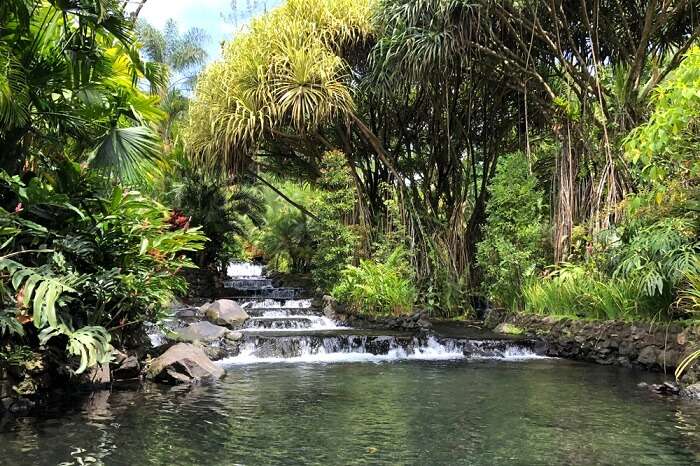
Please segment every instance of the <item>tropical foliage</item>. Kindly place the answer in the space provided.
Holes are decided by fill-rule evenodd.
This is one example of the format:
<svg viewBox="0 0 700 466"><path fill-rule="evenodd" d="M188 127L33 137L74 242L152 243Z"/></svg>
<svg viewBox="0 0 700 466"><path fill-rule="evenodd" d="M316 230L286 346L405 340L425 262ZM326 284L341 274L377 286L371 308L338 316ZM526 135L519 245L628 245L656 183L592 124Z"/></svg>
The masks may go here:
<svg viewBox="0 0 700 466"><path fill-rule="evenodd" d="M438 0L419 1L389 0L353 2L314 0L290 0L252 24L247 32L228 43L223 59L208 67L197 89L188 132L189 147L196 159L230 173L269 172L281 178L320 183L325 152L336 150L344 159L354 192L354 207L332 217L359 236L352 259L340 254L333 261L372 259L382 263L386 253L375 246L387 238L405 248L422 304L436 315L457 315L480 303L482 290L495 305L527 308L526 288L536 282L545 285L576 267L590 268L592 281L641 287L642 301L651 303L631 312L622 303L614 314L627 316L680 315L681 291L694 273L688 258L695 254L695 218L688 208L697 171L694 155L697 106L697 29L693 22L694 2L682 2L668 10L660 2L645 1L623 6L592 1L565 8L533 2ZM667 212L654 218L637 217L641 208L671 192L687 199L685 214ZM666 233L671 223L680 228L678 237L653 238ZM323 272L316 278L326 290L333 286ZM555 267L549 278L540 275L547 262Z"/></svg>
<svg viewBox="0 0 700 466"><path fill-rule="evenodd" d="M537 179L528 172L528 165L524 153L515 153L499 160L497 171L489 188L490 200L486 209L487 218L483 234L484 238L478 245L477 258L484 274L484 281L488 297L498 305L513 309L523 308L521 290L526 281L535 276L546 263L547 253L545 246L545 228L546 208L543 194L537 187Z"/></svg>
<svg viewBox="0 0 700 466"><path fill-rule="evenodd" d="M170 210L136 192L110 185L103 176L91 174L72 163L66 163L57 170L23 183L19 177L4 175L2 185L3 208L0 212L1 269L3 276L2 293L4 332L30 344L35 337L42 346L59 340L68 354L79 357L76 374L97 363L110 360L112 336L121 341L128 335L131 327L138 328L146 320L155 321L160 317L174 295L183 291L186 284L175 274L183 267L193 266L183 253L201 249L204 237L198 229L181 228L171 222L172 214ZM28 329L29 322L35 330Z"/></svg>
<svg viewBox="0 0 700 466"><path fill-rule="evenodd" d="M358 266L349 265L343 270L341 278L333 289L332 293L335 298L347 304L353 309L360 312L378 315L400 315L410 313L415 302L417 294L413 282L410 268L406 259L406 252L398 247L394 252L389 255L384 263L363 259Z"/></svg>
<svg viewBox="0 0 700 466"><path fill-rule="evenodd" d="M143 177L153 173L161 156L161 143L153 127L164 115L157 105L158 99L141 91L137 85L138 80L147 79L156 89L164 83L165 71L161 66L141 60L131 31L132 23L124 16L120 2L113 0L92 0L77 2L51 2L44 0L8 0L0 9L0 143L3 149L1 166L11 173L64 157L68 152L73 160L86 163L127 180Z"/></svg>

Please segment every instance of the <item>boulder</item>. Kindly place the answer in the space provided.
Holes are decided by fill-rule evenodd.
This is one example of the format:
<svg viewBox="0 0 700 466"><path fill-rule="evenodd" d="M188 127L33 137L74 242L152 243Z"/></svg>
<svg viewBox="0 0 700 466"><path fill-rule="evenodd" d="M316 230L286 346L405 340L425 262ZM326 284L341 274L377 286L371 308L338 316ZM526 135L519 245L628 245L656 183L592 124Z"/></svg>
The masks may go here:
<svg viewBox="0 0 700 466"><path fill-rule="evenodd" d="M488 329L492 329L505 320L507 316L506 310L491 308L486 311L484 319L484 327Z"/></svg>
<svg viewBox="0 0 700 466"><path fill-rule="evenodd" d="M132 355L126 357L113 367L112 372L112 377L114 381L123 380L130 380L137 379L140 374L140 364L136 356Z"/></svg>
<svg viewBox="0 0 700 466"><path fill-rule="evenodd" d="M700 401L700 382L684 387L680 392L680 394L683 398Z"/></svg>
<svg viewBox="0 0 700 466"><path fill-rule="evenodd" d="M192 383L207 380L216 380L224 376L224 370L214 364L206 355L202 349L191 344L180 343L171 347L164 353L160 356L152 360L146 372L147 378L154 380L173 384Z"/></svg>
<svg viewBox="0 0 700 466"><path fill-rule="evenodd" d="M654 346L645 346L639 353L637 360L638 363L646 366L655 365L657 361L657 358L659 353L659 349Z"/></svg>
<svg viewBox="0 0 700 466"><path fill-rule="evenodd" d="M232 342L236 342L242 339L243 337L243 333L239 331L228 331L225 335L225 339Z"/></svg>
<svg viewBox="0 0 700 466"><path fill-rule="evenodd" d="M110 367L108 363L103 364L99 364L91 367L84 373L83 378L84 383L100 386L107 385L111 383L111 376Z"/></svg>
<svg viewBox="0 0 700 466"><path fill-rule="evenodd" d="M200 341L205 342L216 340L222 337L226 334L227 330L225 327L218 326L206 321L192 323L188 326L175 331L178 340L188 342Z"/></svg>
<svg viewBox="0 0 700 466"><path fill-rule="evenodd" d="M225 299L221 299L214 302L207 306L205 310L205 317L211 322L218 325L223 325L233 329L241 328L245 322L249 317L245 310L242 309L240 305L233 301Z"/></svg>

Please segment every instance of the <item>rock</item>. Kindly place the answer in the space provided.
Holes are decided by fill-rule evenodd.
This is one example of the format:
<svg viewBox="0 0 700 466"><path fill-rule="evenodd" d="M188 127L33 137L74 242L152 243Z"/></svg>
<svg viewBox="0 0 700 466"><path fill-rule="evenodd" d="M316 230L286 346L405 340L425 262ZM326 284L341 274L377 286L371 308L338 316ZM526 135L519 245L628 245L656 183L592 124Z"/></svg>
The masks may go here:
<svg viewBox="0 0 700 466"><path fill-rule="evenodd" d="M493 329L505 320L507 314L504 310L500 309L487 309L484 320L484 327L488 329Z"/></svg>
<svg viewBox="0 0 700 466"><path fill-rule="evenodd" d="M432 324L429 320L422 318L417 321L418 328L419 327L422 329L427 329L432 328Z"/></svg>
<svg viewBox="0 0 700 466"><path fill-rule="evenodd" d="M650 390L651 390L658 394L665 395L676 395L679 393L680 389L676 383L670 382L665 382L662 384L653 384L649 386Z"/></svg>
<svg viewBox="0 0 700 466"><path fill-rule="evenodd" d="M208 309L213 303L214 302L209 302L202 305L198 308L197 314L202 316L206 314L206 312Z"/></svg>
<svg viewBox="0 0 700 466"><path fill-rule="evenodd" d="M687 386L680 390L680 396L687 399L696 400L700 401L700 383L694 383L694 384Z"/></svg>
<svg viewBox="0 0 700 466"><path fill-rule="evenodd" d="M25 415L29 413L31 409L36 406L35 402L25 398L19 397L18 398L12 397L7 397L0 400L0 414L4 410L14 415Z"/></svg>
<svg viewBox="0 0 700 466"><path fill-rule="evenodd" d="M202 349L191 344L179 343L169 348L165 353L151 361L146 373L149 379L175 384L190 383L206 380L216 380L224 376L224 370L214 364L206 355Z"/></svg>
<svg viewBox="0 0 700 466"><path fill-rule="evenodd" d="M641 388L646 388L648 387L648 383L644 382L640 382L637 386Z"/></svg>
<svg viewBox="0 0 700 466"><path fill-rule="evenodd" d="M326 318L333 319L337 319L337 302L333 297L325 294L322 298L322 305L323 313Z"/></svg>
<svg viewBox="0 0 700 466"><path fill-rule="evenodd" d="M499 333L511 335L519 335L524 333L523 329L512 324L507 322L502 322L496 326L493 330L495 333Z"/></svg>
<svg viewBox="0 0 700 466"><path fill-rule="evenodd" d="M136 356L131 356L127 357L120 362L112 371L112 376L114 381L121 380L130 380L137 379L139 376L141 371L140 364Z"/></svg>
<svg viewBox="0 0 700 466"><path fill-rule="evenodd" d="M207 307L205 311L206 318L211 322L218 325L223 325L233 329L241 328L249 316L246 311L242 309L240 305L233 301L225 299L221 299L216 301Z"/></svg>
<svg viewBox="0 0 700 466"><path fill-rule="evenodd" d="M656 363L659 352L659 349L654 346L645 346L639 353L637 360L638 363L646 366L655 365Z"/></svg>
<svg viewBox="0 0 700 466"><path fill-rule="evenodd" d="M110 367L108 363L96 365L88 369L84 374L84 383L95 385L107 385L111 383L111 376Z"/></svg>
<svg viewBox="0 0 700 466"><path fill-rule="evenodd" d="M184 318L190 318L197 317L198 315L198 309L196 308L187 308L176 311L174 315L177 318L183 319Z"/></svg>
<svg viewBox="0 0 700 466"><path fill-rule="evenodd" d="M206 321L194 323L186 327L175 331L178 340L188 342L200 341L203 342L212 341L222 337L226 334L227 330L225 327L218 326Z"/></svg>
<svg viewBox="0 0 700 466"><path fill-rule="evenodd" d="M227 352L224 347L220 345L214 346L202 346L201 348L209 359L213 361L220 360L227 356Z"/></svg>
<svg viewBox="0 0 700 466"><path fill-rule="evenodd" d="M225 339L229 341L236 342L242 339L244 337L243 336L242 332L238 331L229 331L224 335Z"/></svg>

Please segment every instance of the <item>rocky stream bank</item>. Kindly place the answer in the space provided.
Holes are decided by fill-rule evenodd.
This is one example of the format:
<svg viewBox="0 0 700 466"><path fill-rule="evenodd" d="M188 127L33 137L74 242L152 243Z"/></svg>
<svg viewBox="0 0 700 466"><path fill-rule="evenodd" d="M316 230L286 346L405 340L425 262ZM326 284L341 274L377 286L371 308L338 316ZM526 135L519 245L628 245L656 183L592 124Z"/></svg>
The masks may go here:
<svg viewBox="0 0 700 466"><path fill-rule="evenodd" d="M483 325L496 331L516 332L526 337L539 340L543 345L542 350L545 355L589 362L598 364L640 368L651 371L664 372L671 381L674 377L674 372L680 361L700 346L700 325L689 325L679 322L662 323L607 321L593 321L561 317L543 316L524 314L509 314L497 310L489 312ZM652 388L666 394L675 394L700 400L700 365L694 364L683 375L678 386L673 382Z"/></svg>

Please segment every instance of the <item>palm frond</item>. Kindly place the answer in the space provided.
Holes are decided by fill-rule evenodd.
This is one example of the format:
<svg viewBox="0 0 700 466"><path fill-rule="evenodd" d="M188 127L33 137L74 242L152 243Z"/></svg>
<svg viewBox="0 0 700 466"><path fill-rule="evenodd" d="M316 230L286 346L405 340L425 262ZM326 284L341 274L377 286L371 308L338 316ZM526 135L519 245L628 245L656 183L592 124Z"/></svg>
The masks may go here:
<svg viewBox="0 0 700 466"><path fill-rule="evenodd" d="M162 147L159 138L150 128L143 126L121 128L116 127L109 130L98 143L93 151L90 161L92 167L101 169L127 180L134 180L151 175L157 170L157 165L162 156Z"/></svg>

